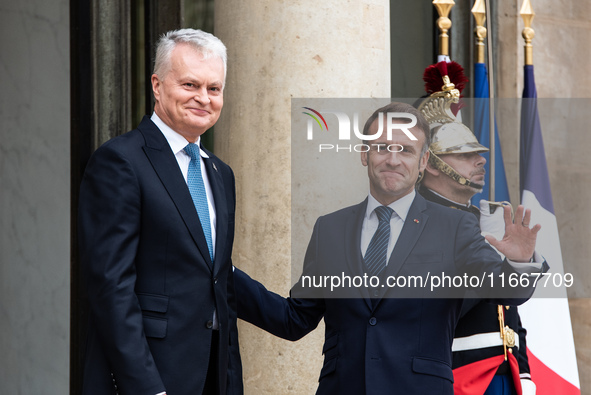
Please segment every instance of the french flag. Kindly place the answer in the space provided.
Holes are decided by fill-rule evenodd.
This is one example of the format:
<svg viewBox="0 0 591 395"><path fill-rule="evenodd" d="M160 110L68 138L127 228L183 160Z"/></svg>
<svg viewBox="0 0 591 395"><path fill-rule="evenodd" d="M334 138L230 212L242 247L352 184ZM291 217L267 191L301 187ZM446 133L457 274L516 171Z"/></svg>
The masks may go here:
<svg viewBox="0 0 591 395"><path fill-rule="evenodd" d="M532 379L537 387L537 395L580 395L580 385L566 289L563 287L560 298L536 298L535 296L519 308L522 324L527 330L527 349ZM540 223L542 227L537 237L536 251L543 255L551 267L550 271L564 276L564 269L545 156L537 105L537 93L535 85L533 65L524 65L524 86L521 113L520 166L520 181L521 203L532 211L531 224Z"/></svg>

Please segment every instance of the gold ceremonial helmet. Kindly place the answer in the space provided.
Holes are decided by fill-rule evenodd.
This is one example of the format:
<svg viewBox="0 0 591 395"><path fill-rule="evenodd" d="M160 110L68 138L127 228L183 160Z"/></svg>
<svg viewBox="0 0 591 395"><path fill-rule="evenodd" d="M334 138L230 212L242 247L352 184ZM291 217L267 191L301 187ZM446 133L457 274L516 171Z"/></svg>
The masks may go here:
<svg viewBox="0 0 591 395"><path fill-rule="evenodd" d="M462 185L467 185L481 190L484 185L473 183L462 176L444 161L440 159L438 155L478 152L486 152L490 150L479 143L472 131L458 120L452 109L452 105L458 105L460 97L460 91L448 76L448 66L454 69L453 73L462 85L468 80L463 74L463 70L460 65L454 62L448 63L444 61L428 67L425 71L424 77L427 92L433 92L421 102L418 109L428 122L430 126L431 139L429 164L440 170ZM442 84L438 85L434 89L433 84Z"/></svg>
<svg viewBox="0 0 591 395"><path fill-rule="evenodd" d="M456 122L445 123L441 125L431 128L431 140L430 149L432 153L437 155L461 153L482 152L488 152L489 149L480 144L471 130L462 123L455 121Z"/></svg>

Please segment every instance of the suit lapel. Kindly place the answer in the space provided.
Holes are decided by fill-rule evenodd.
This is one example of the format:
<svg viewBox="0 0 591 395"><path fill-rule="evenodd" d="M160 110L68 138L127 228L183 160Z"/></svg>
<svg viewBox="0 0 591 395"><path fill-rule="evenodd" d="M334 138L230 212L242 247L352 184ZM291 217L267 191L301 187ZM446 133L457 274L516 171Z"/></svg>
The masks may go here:
<svg viewBox="0 0 591 395"><path fill-rule="evenodd" d="M428 215L424 213L426 206L424 198L417 193L409 210L402 229L391 255L387 266L382 275L382 281L391 276L396 276L399 272L410 253L416 244L428 220ZM388 289L383 289L380 298L387 294ZM381 300L374 304L374 310L378 306Z"/></svg>
<svg viewBox="0 0 591 395"><path fill-rule="evenodd" d="M147 144L143 147L144 151L162 183L173 201L199 250L205 262L212 270L212 264L203 230L189 191L186 183L179 168L178 163L164 136L148 117L144 117L138 129L143 135Z"/></svg>
<svg viewBox="0 0 591 395"><path fill-rule="evenodd" d="M388 265L385 271L387 276L396 276L400 270L409 254L411 252L419 238L426 224L428 217L424 212L426 205L424 198L417 193L409 210L399 237L389 260Z"/></svg>
<svg viewBox="0 0 591 395"><path fill-rule="evenodd" d="M226 243L228 226L228 215L226 197L223 181L221 174L218 170L212 158L211 159L212 154L208 152L209 158L204 158L204 161L215 204L216 216L216 241L214 261L223 262L225 259L224 255L227 251L225 244ZM220 265L214 265L214 275L219 271Z"/></svg>

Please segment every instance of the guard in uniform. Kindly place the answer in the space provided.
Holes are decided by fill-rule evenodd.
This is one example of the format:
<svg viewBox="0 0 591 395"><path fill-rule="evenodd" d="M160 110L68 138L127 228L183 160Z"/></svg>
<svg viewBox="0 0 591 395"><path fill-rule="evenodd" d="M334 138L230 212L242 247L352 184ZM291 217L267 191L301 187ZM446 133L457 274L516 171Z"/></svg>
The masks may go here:
<svg viewBox="0 0 591 395"><path fill-rule="evenodd" d="M430 96L420 102L419 109L430 123L432 140L428 165L417 189L427 199L445 206L473 213L479 219L482 232L492 234L499 240L504 233L502 209L496 209L507 203L481 201L480 209L470 204L471 197L482 190L484 183L484 165L487 161L479 154L489 150L478 142L471 130L458 120L453 110L459 100L460 92L450 80L448 75L460 76L460 80L466 81L460 65L441 62L428 68L425 73L432 73L425 81L442 81L439 90L426 88ZM535 385L531 380L526 350L526 330L522 327L517 307L499 306L476 299L467 299L464 304L463 315L457 325L453 345L454 391L456 395L504 394L511 395L535 395ZM448 73L448 67L455 68Z"/></svg>

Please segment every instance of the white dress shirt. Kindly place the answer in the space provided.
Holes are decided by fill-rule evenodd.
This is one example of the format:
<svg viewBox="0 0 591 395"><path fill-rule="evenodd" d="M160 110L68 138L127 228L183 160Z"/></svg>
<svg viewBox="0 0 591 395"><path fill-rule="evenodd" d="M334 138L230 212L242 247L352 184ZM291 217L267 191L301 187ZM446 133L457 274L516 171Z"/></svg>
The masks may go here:
<svg viewBox="0 0 591 395"><path fill-rule="evenodd" d="M152 113L151 119L164 135L174 154L186 183L187 181L188 169L191 157L183 150L189 142L181 135L173 130L160 119L156 113ZM207 174L203 158L210 158L200 147L200 156L201 163L200 168L206 192L208 204L212 243L213 248L212 255L215 253L216 239L216 217L215 204L210 183ZM200 136L196 143L199 147L200 141Z"/></svg>
<svg viewBox="0 0 591 395"><path fill-rule="evenodd" d="M394 209L390 222L391 229L387 255L388 261L398 239L410 208L417 192L413 191L412 192L387 206ZM371 240L379 225L379 220L374 210L379 206L383 206L370 193L368 197L368 202L366 212L363 221L361 235L361 252L364 257Z"/></svg>

